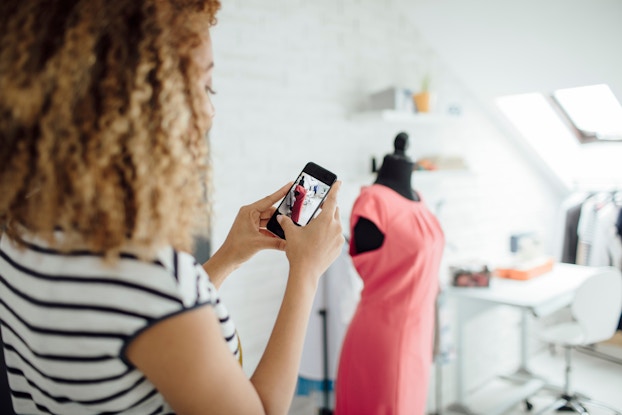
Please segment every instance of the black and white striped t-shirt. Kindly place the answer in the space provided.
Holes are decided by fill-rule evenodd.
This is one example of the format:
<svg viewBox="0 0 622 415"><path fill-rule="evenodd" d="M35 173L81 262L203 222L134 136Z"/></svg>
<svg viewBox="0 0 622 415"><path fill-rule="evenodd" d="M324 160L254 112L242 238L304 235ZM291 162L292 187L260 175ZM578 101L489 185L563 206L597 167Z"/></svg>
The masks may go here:
<svg viewBox="0 0 622 415"><path fill-rule="evenodd" d="M144 262L127 253L113 266L105 264L100 256L86 251L76 251L66 254L47 248L41 241L29 240L26 250L17 248L5 235L0 241L0 320L10 387L15 411L19 414L105 414L171 414L172 410L150 382L124 358L124 349L133 338L149 326L170 316L204 305L212 305L220 321L222 333L234 355L238 358L240 350L235 328L214 287L200 264L189 254L177 252L170 248L161 251L155 262Z"/></svg>

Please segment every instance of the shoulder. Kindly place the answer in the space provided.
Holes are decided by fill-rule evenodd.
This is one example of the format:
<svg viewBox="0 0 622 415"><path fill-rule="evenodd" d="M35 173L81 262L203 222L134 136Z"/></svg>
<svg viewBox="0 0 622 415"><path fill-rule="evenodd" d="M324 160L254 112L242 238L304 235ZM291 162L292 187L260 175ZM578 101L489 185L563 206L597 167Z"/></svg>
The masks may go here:
<svg viewBox="0 0 622 415"><path fill-rule="evenodd" d="M387 205L388 201L387 193L389 190L385 186L379 185L372 185L370 186L366 186L362 188L360 193L355 202L355 208L360 209L382 209L383 206Z"/></svg>
<svg viewBox="0 0 622 415"><path fill-rule="evenodd" d="M134 303L140 303L155 313L159 310L171 310L188 307L196 304L197 300L209 301L208 295L197 295L197 291L208 292L207 282L208 278L204 271L189 254L176 252L172 247L164 247L150 260L143 259L128 250L121 252L118 258L111 261L106 260L102 255L86 250L61 251L36 238L27 238L20 247L4 235L0 244L0 254L3 258L6 267L13 269L20 275L19 283L25 287L41 285L50 286L62 286L65 294L70 298L80 293L84 295L91 293L100 302L108 302L121 303L130 299Z"/></svg>
<svg viewBox="0 0 622 415"><path fill-rule="evenodd" d="M360 193L355 202L352 209L351 222L351 227L355 225L359 217L364 217L375 224L384 233L384 225L390 216L388 213L388 206L390 198L386 194L386 189L380 185L370 185L362 188Z"/></svg>
<svg viewBox="0 0 622 415"><path fill-rule="evenodd" d="M205 303L215 303L217 296L216 289L210 281L208 276L203 267L198 262L194 256L189 253L175 250L169 246L158 253L157 261L161 264L164 272L160 276L166 279L170 289L183 303L185 307L191 307Z"/></svg>

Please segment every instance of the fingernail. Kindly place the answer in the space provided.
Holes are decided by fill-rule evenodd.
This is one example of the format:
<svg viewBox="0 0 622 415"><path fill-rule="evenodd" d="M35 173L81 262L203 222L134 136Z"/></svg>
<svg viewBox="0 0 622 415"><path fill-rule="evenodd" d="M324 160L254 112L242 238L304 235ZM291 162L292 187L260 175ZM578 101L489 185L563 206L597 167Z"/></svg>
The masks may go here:
<svg viewBox="0 0 622 415"><path fill-rule="evenodd" d="M276 218L277 222L280 224L282 220L282 215L280 214L278 214Z"/></svg>

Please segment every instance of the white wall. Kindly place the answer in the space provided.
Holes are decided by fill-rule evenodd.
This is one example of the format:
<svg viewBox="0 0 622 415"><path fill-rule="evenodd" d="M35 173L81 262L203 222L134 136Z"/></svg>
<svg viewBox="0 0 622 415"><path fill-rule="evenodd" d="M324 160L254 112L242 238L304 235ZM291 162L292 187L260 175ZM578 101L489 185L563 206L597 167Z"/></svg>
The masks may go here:
<svg viewBox="0 0 622 415"><path fill-rule="evenodd" d="M316 0L233 0L225 1L213 34L216 65L214 78L216 117L211 137L214 169L215 247L222 242L239 206L255 201L292 179L309 159L335 171L343 182L340 203L346 229L349 211L362 185L373 183L374 176L370 171L370 158L391 152L394 135L403 129L411 135L410 155L414 158L435 153L463 156L471 168L466 172L413 174L413 185L438 212L451 248L447 250L448 262L461 258L478 258L492 263L507 253L510 232L528 230L539 231L548 250L552 245L554 216L560 197L526 157L530 154L501 132L487 117L468 90L421 37L406 15L406 0ZM246 373L252 373L263 351L279 305L288 267L281 252L262 252L228 279L221 290L242 337ZM463 116L457 121L423 124L397 124L355 121L348 116L358 108L367 94L390 85L417 87L425 70L435 67L435 84L439 94L437 111L442 112L451 104L461 106ZM478 357L468 362L469 387L477 386L497 372L517 362L517 315L502 309L473 322L473 335L467 338L468 350L479 350ZM454 397L450 366L446 370L444 395L448 401Z"/></svg>

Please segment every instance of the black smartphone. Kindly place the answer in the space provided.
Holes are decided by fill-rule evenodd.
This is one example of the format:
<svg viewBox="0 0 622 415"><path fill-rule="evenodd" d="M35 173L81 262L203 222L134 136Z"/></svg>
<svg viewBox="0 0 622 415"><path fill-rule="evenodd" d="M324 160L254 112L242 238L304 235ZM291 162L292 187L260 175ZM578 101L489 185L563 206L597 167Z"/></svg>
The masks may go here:
<svg viewBox="0 0 622 415"><path fill-rule="evenodd" d="M303 169L288 192L279 205L277 209L268 222L266 228L271 232L280 238L285 239L284 231L276 220L277 215L280 214L290 217L294 223L300 226L305 226L316 214L327 194L337 178L335 174L324 168L312 162L308 162Z"/></svg>

